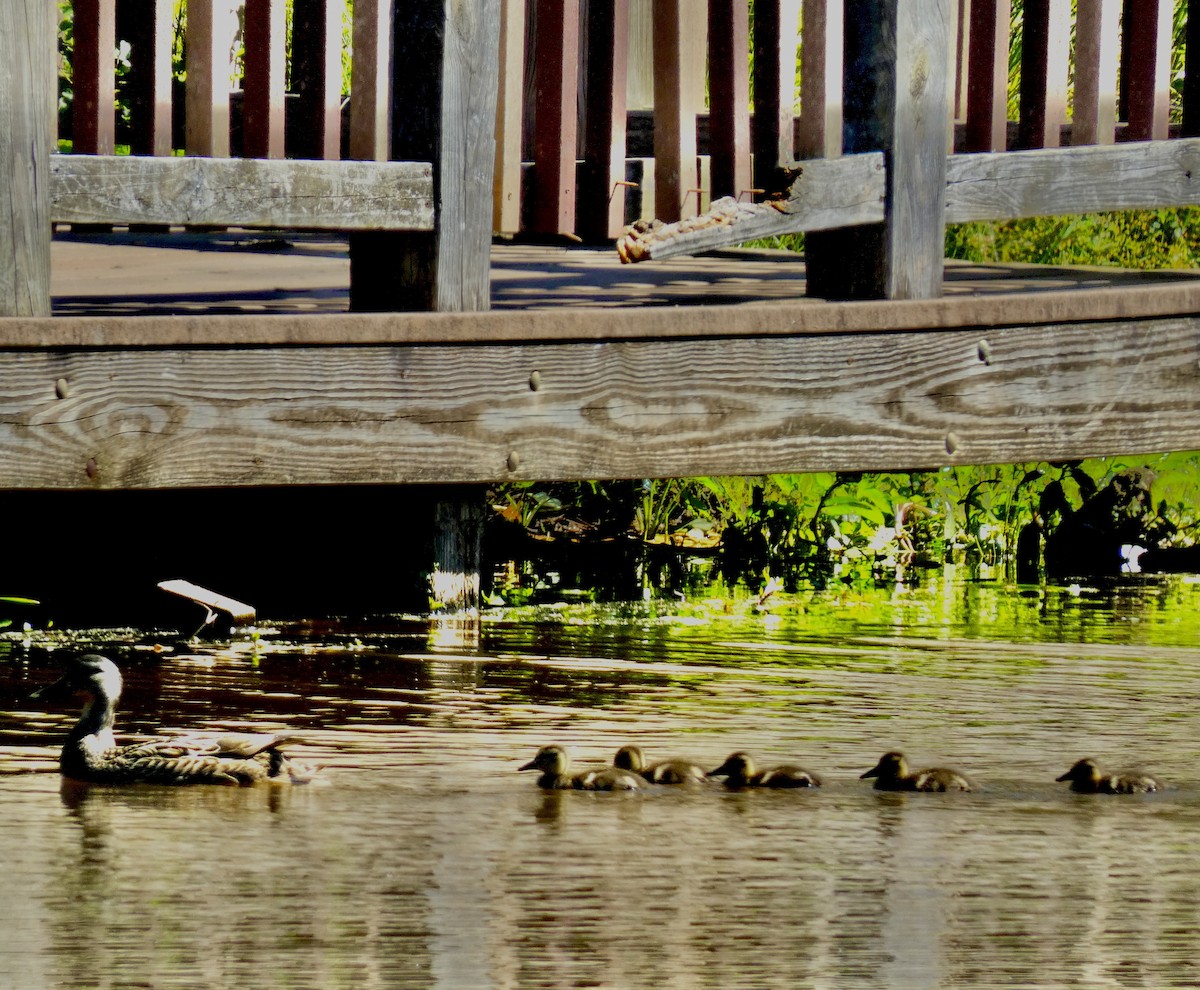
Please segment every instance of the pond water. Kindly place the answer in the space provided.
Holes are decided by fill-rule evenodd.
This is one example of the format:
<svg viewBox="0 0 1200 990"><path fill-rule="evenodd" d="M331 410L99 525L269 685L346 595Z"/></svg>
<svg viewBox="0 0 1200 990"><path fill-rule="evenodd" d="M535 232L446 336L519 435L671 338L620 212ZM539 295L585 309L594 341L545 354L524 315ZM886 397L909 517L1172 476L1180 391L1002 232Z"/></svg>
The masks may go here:
<svg viewBox="0 0 1200 990"><path fill-rule="evenodd" d="M1200 981L1200 626L1197 585L1175 579L1103 589L1019 589L950 584L870 599L818 597L761 611L697 603L665 616L640 608L485 616L476 643L459 626L400 620L354 627L325 622L199 647L149 635L94 638L127 675L117 734L195 729L292 729L305 738L304 756L326 765L320 785L247 788L101 787L61 783L56 751L77 713L26 701L29 690L58 676L54 650L9 641L0 656L0 987L496 987L1191 986ZM716 785L625 794L542 792L516 768L549 742L567 745L581 762L606 762L620 745L636 741L653 757L684 755L715 767L734 749L749 749L762 763L799 762L826 777L819 791L729 792ZM978 784L974 794L883 794L858 776L894 747L919 764L957 766ZM1053 780L1083 755L1115 768L1146 767L1170 784L1157 795L1077 796Z"/></svg>

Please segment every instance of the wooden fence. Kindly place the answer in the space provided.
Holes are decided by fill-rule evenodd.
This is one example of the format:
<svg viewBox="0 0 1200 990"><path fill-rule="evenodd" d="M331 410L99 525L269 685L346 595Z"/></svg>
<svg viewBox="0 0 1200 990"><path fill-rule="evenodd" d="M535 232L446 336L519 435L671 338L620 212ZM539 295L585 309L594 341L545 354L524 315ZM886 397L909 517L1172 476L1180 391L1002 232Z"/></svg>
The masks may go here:
<svg viewBox="0 0 1200 990"><path fill-rule="evenodd" d="M1167 0L1091 0L1072 15L1070 0L1025 0L1017 32L1011 29L1011 0L920 0L889 22L875 0L760 0L750 17L748 0L490 0L465 19L479 34L476 72L460 93L496 119L477 126L476 149L496 138L490 181L477 165L455 188L491 186L492 230L603 241L618 237L632 219L686 220L725 196L742 205L790 190L788 209L649 244L642 255L657 258L774 233L827 230L877 223L909 202L910 224L903 237L922 271L887 277L820 263L848 248L840 234L813 238L812 293L832 296L937 294L942 222L1196 203L1195 146L1118 148L1081 154L1077 149L1200 134L1200 72L1184 76L1171 124L1173 4ZM55 163L53 219L72 222L205 223L433 232L435 202L456 199L434 188L432 160L441 132L410 109L431 95L420 79L434 77L418 39L427 4L404 4L394 19L391 1L295 0L289 24L283 0L187 0L182 45L186 84L173 83L177 0L73 0L73 103L68 124L76 154L109 156L122 132L134 155L322 159L411 159L425 165L407 169L245 168L236 174L246 210L229 197L206 194L227 185L230 172L198 166L186 176L135 162ZM409 293L373 269L365 246L353 276L355 309L486 308L486 276L454 268L463 285ZM910 99L872 81L872 58L897 30L913 32ZM987 153L1071 147L1059 156L938 158L943 113L946 152ZM1020 50L1018 115L1009 120L1009 63L1012 50ZM476 267L485 265L486 216L470 220ZM130 117L119 126L112 109L118 78L112 51L123 53L119 83ZM1186 31L1188 65L1199 53L1200 16ZM284 197L309 204L300 210L283 208ZM499 4L493 24L484 9Z"/></svg>

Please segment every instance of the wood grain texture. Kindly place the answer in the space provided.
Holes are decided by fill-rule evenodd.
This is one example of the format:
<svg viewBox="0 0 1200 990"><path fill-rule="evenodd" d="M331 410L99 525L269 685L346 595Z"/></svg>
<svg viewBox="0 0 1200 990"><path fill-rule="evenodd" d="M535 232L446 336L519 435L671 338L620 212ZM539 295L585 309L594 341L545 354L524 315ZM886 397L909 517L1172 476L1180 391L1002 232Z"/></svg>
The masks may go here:
<svg viewBox="0 0 1200 990"><path fill-rule="evenodd" d="M433 224L433 185L431 165L417 162L318 162L235 159L53 156L50 166L51 208L55 222L123 222L359 230L399 229L430 230Z"/></svg>
<svg viewBox="0 0 1200 990"><path fill-rule="evenodd" d="M1000 155L952 155L947 164L946 220L953 223L981 220L1002 220L1032 216L1193 205L1200 204L1200 138L1167 141L1016 152Z"/></svg>
<svg viewBox="0 0 1200 990"><path fill-rule="evenodd" d="M0 352L0 488L88 489L251 485L487 482L520 479L659 477L829 470L902 470L951 464L1025 461L1200 448L1200 317L876 334L496 345Z"/></svg>
<svg viewBox="0 0 1200 990"><path fill-rule="evenodd" d="M970 12L969 57L967 92L966 146L972 152L1004 151L1006 146L1007 122L1007 88L1011 0L984 0L972 4Z"/></svg>
<svg viewBox="0 0 1200 990"><path fill-rule="evenodd" d="M845 63L844 150L848 155L881 150L887 157L885 224L821 232L807 242L809 295L837 299L900 299L931 298L941 293L944 258L944 211L946 152L949 143L953 77L950 67L951 0L908 3L897 0L845 0Z"/></svg>
<svg viewBox="0 0 1200 990"><path fill-rule="evenodd" d="M53 6L42 0L10 0L0 5L0 110L0 316L48 316L50 312L50 223L48 167L53 136L50 127L55 81Z"/></svg>
<svg viewBox="0 0 1200 990"><path fill-rule="evenodd" d="M351 239L351 307L358 311L441 311L486 310L490 303L490 255L492 228L492 183L495 153L495 121L499 62L500 0L465 3L454 0L410 0L395 7L393 18L393 54L391 155L397 159L431 161L434 169L435 230L431 233L357 234ZM422 72L404 71L404 66L421 64Z"/></svg>
<svg viewBox="0 0 1200 990"><path fill-rule="evenodd" d="M953 80L948 54L950 50L951 0L927 0L923 4L897 3L896 16L895 114L890 141L882 146L891 149L886 230L886 280L882 295L889 299L934 298L942 292L945 230L944 211L946 153L949 143Z"/></svg>

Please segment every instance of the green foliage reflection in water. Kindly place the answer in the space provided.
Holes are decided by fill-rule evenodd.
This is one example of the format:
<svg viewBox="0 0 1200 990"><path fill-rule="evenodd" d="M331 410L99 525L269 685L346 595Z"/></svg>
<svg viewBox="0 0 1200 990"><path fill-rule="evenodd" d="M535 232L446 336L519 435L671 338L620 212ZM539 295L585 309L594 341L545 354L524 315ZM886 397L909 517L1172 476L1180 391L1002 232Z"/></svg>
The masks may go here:
<svg viewBox="0 0 1200 990"><path fill-rule="evenodd" d="M921 579L923 573L953 564L972 576L1017 580L1018 541L1032 529L1038 541L1052 536L1065 520L1102 495L1111 481L1133 474L1150 493L1138 504L1147 517L1141 530L1155 536L1153 546L1179 548L1200 543L1200 453L1174 453L1077 462L947 467L937 471L902 473L822 473L576 484L499 486L492 494L497 513L538 538L540 546L622 541L633 549L619 561L640 567L641 588L695 593L714 581L728 592L738 589L757 596L833 587L857 589ZM508 587L496 589L496 602L527 601L531 583L541 580L536 560L525 560L524 581L510 571ZM679 562L675 569L653 565L653 550L668 552ZM1036 581L1041 560L1035 548L1031 559Z"/></svg>

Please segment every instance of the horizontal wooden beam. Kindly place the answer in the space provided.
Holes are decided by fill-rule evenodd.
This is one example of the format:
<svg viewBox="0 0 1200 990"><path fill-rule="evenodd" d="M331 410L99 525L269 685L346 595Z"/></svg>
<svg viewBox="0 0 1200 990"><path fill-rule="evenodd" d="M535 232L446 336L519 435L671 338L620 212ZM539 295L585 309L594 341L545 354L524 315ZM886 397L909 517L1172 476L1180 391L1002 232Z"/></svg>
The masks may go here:
<svg viewBox="0 0 1200 990"><path fill-rule="evenodd" d="M403 345L533 344L590 341L882 333L928 329L987 328L1010 325L1042 325L1075 321L1139 320L1200 312L1200 277L1174 272L1132 272L1113 270L1117 277L1111 287L1065 290L1035 290L1047 266L1005 265L1002 271L1008 286L1032 275L1031 290L952 294L938 300L831 302L804 298L761 305L633 306L609 308L561 307L533 310L497 310L483 317L476 313L210 314L129 317L125 315L0 318L0 351L108 348L128 349Z"/></svg>
<svg viewBox="0 0 1200 990"><path fill-rule="evenodd" d="M1200 138L1037 150L996 154L951 155L947 163L947 222L955 223L982 220L1007 220L1031 216L1072 214L1099 211L1159 208L1200 204Z"/></svg>
<svg viewBox="0 0 1200 990"><path fill-rule="evenodd" d="M995 221L1092 212L1200 205L1200 138L1034 150L1019 152L951 155L947 159L946 222ZM874 153L800 163L801 172L786 195L771 204L747 204L721 200L705 215L680 222L633 230L618 241L618 250L631 261L666 258L736 245L755 239L881 222L886 169L882 155Z"/></svg>
<svg viewBox="0 0 1200 990"><path fill-rule="evenodd" d="M50 158L52 221L67 223L143 223L344 230L432 230L434 213L432 167L421 162L323 162L319 161L55 155Z"/></svg>
<svg viewBox="0 0 1200 990"><path fill-rule="evenodd" d="M799 173L785 194L768 203L739 202L729 197L718 201L703 215L647 229L633 229L617 242L624 261L658 259L726 247L761 238L881 222L884 218L885 155L875 152L835 159L811 159L796 165Z"/></svg>
<svg viewBox="0 0 1200 990"><path fill-rule="evenodd" d="M858 333L783 332L771 335L636 340L165 349L0 350L0 489L125 489L312 484L439 483L739 474L825 470L904 470L958 463L1018 462L1200 448L1200 316ZM785 332L780 310L759 306Z"/></svg>

